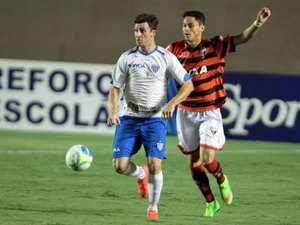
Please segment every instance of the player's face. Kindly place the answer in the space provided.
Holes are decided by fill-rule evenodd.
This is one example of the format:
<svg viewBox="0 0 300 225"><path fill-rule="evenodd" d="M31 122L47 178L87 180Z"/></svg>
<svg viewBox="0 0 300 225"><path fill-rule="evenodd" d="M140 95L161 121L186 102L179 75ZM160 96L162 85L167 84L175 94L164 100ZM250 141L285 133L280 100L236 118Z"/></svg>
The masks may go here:
<svg viewBox="0 0 300 225"><path fill-rule="evenodd" d="M195 18L196 17L190 17L188 16L184 18L183 22L183 26L182 28L184 37L186 41L190 44L196 44L201 42L202 34L205 28L203 24L198 22Z"/></svg>
<svg viewBox="0 0 300 225"><path fill-rule="evenodd" d="M154 41L155 31L156 33L156 31L150 28L148 23L144 22L146 23L141 23L135 24L134 29L134 34L137 45L143 48L144 48L151 45Z"/></svg>

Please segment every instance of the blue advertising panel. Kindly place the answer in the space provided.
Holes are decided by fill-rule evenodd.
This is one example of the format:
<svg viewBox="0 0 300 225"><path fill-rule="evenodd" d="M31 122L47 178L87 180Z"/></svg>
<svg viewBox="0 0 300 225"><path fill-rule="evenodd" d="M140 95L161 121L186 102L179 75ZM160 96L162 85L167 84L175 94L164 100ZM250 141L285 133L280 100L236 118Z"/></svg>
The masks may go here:
<svg viewBox="0 0 300 225"><path fill-rule="evenodd" d="M227 139L261 140L266 141L300 142L300 77L296 76L252 73L246 73L230 72L223 75L224 85L228 96L226 104L221 109L223 117L224 128ZM169 134L176 134L175 117L169 123L173 129L169 129Z"/></svg>
<svg viewBox="0 0 300 225"><path fill-rule="evenodd" d="M264 74L226 73L223 78L228 96L227 102L222 108L222 113L224 121L224 127L227 138L259 140L276 141L300 142L300 77L295 76Z"/></svg>

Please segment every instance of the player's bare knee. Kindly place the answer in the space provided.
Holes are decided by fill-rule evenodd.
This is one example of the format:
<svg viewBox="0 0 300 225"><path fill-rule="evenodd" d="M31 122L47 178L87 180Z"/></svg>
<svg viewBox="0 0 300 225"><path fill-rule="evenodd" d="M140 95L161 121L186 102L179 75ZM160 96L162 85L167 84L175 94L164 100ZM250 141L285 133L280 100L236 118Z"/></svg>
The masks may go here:
<svg viewBox="0 0 300 225"><path fill-rule="evenodd" d="M119 174L124 174L127 168L124 168L117 166L115 167L114 168L115 172L117 172Z"/></svg>
<svg viewBox="0 0 300 225"><path fill-rule="evenodd" d="M198 159L200 160L194 161L190 161L190 168L192 169L198 167L202 165L204 165L202 160Z"/></svg>
<svg viewBox="0 0 300 225"><path fill-rule="evenodd" d="M206 159L202 161L203 166L207 165L214 161L214 158L206 158Z"/></svg>
<svg viewBox="0 0 300 225"><path fill-rule="evenodd" d="M124 174L127 169L127 166L126 169L124 165L123 167L122 164L118 161L120 160L114 159L113 159L112 163L114 171L120 174Z"/></svg>
<svg viewBox="0 0 300 225"><path fill-rule="evenodd" d="M154 174L153 175L160 173L161 169L161 165L153 163L149 163L149 170L150 174Z"/></svg>
<svg viewBox="0 0 300 225"><path fill-rule="evenodd" d="M193 152L195 153L189 155L189 161L190 167L191 169L197 167L201 166L203 163L203 162L199 155L199 154L198 150L197 152Z"/></svg>

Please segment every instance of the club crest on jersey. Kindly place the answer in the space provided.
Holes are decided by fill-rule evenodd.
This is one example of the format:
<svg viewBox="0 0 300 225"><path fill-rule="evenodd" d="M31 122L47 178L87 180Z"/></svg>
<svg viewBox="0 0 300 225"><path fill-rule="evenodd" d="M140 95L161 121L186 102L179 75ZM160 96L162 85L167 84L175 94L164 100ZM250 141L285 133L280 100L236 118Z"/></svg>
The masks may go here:
<svg viewBox="0 0 300 225"><path fill-rule="evenodd" d="M162 142L158 142L157 144L157 148L160 152L161 150L162 152L164 145Z"/></svg>
<svg viewBox="0 0 300 225"><path fill-rule="evenodd" d="M204 47L202 47L200 51L201 51L201 59L204 59L207 51L208 50Z"/></svg>
<svg viewBox="0 0 300 225"><path fill-rule="evenodd" d="M155 64L151 66L152 71L156 73L160 68L160 66L156 64Z"/></svg>

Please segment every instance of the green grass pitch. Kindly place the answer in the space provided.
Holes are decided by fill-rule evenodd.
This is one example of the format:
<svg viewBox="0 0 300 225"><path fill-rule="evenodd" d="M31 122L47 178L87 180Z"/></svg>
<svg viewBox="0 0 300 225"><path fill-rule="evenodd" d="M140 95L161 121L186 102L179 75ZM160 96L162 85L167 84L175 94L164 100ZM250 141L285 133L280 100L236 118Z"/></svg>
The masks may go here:
<svg viewBox="0 0 300 225"><path fill-rule="evenodd" d="M214 179L210 176L210 181L214 194L221 204L221 211L213 218L202 218L206 203L190 177L186 158L176 147L177 141L176 137L169 136L167 146L167 159L163 163L164 185L159 208L161 217L159 222L146 221L147 200L138 197L134 178L118 175L112 170L111 161L111 150L112 136L32 132L28 133L1 130L0 138L0 225L78 225L82 224L95 225L139 225L143 224L180 225L256 225L260 224L271 225L285 225L300 224L300 165L300 144L245 141L228 140L224 151L217 153L217 157L229 179L234 193L234 201L232 206L226 206L222 204L218 188ZM65 165L64 158L67 149L73 144L84 144L92 150L94 157L93 163L90 169L84 172L74 172ZM133 157L133 161L140 164L145 162L143 148L137 155Z"/></svg>

